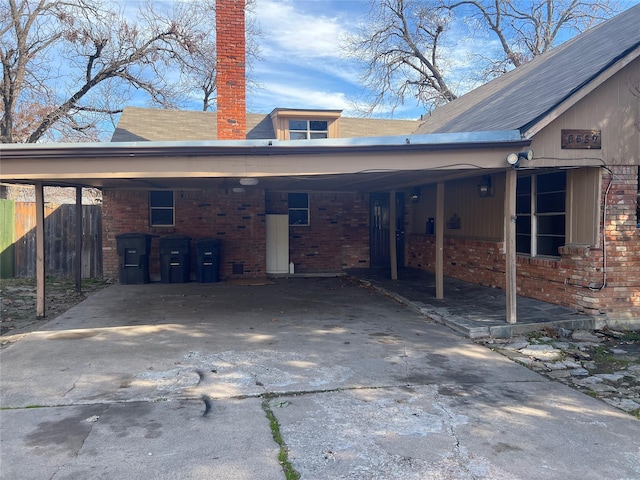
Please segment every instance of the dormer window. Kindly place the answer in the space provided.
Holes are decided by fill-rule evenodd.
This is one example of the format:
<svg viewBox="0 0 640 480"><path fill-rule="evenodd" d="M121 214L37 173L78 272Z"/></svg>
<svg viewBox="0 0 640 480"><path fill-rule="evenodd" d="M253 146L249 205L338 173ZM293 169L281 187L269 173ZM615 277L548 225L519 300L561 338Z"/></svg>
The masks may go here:
<svg viewBox="0 0 640 480"><path fill-rule="evenodd" d="M291 119L289 122L289 140L296 140L313 139L324 138L328 138L328 121L324 120L309 120Z"/></svg>
<svg viewBox="0 0 640 480"><path fill-rule="evenodd" d="M339 128L340 110L316 110L288 109L276 108L270 114L273 124L273 129L277 140L287 141L292 140L320 139L331 138L340 138Z"/></svg>

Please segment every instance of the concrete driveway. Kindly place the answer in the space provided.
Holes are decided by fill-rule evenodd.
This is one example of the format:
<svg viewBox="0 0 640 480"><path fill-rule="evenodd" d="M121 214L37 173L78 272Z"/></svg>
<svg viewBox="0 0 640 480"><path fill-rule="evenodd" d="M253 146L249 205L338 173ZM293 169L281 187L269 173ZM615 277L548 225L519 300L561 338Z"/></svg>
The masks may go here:
<svg viewBox="0 0 640 480"><path fill-rule="evenodd" d="M376 293L336 278L314 279L277 279L271 285L177 284L118 285L102 290L37 331L1 351L0 472L1 479L285 479L266 412L275 416L293 468L305 479L621 479L640 478L640 420L543 377ZM203 395L211 398L212 411L205 417Z"/></svg>

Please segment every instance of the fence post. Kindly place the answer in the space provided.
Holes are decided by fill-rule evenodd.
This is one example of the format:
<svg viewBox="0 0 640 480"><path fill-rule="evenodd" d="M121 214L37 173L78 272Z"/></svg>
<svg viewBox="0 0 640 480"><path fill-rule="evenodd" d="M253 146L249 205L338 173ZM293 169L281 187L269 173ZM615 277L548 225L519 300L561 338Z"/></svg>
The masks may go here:
<svg viewBox="0 0 640 480"><path fill-rule="evenodd" d="M75 217L75 253L74 257L75 277L75 289L77 293L81 293L82 288L81 284L82 278L82 240L83 230L82 187L78 186L76 190Z"/></svg>
<svg viewBox="0 0 640 480"><path fill-rule="evenodd" d="M36 315L39 319L45 317L45 247L44 224L45 217L44 214L44 192L42 183L35 183L36 214L36 280L37 284L36 309Z"/></svg>

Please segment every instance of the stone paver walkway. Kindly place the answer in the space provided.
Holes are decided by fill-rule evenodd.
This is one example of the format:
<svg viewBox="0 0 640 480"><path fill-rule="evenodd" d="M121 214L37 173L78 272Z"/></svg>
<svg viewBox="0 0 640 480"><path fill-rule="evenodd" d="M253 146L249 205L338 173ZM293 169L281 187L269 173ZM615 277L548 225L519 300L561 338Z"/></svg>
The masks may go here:
<svg viewBox="0 0 640 480"><path fill-rule="evenodd" d="M558 336L541 336L519 337L508 340L493 339L482 342L487 346L547 377L570 386L640 418L640 345L639 332L593 331L578 330L574 331L560 330Z"/></svg>

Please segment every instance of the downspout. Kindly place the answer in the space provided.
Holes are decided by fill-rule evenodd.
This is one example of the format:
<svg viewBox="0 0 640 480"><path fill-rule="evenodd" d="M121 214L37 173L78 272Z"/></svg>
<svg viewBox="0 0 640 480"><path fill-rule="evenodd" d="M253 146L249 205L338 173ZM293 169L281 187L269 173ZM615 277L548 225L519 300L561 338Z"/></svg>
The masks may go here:
<svg viewBox="0 0 640 480"><path fill-rule="evenodd" d="M602 168L610 173L610 179L604 195L603 210L603 227L602 240L603 262L603 278L602 285L597 288L590 288L591 290L600 291L606 287L607 283L607 242L606 235L607 215L608 195L613 182L613 172L608 167L602 166Z"/></svg>

